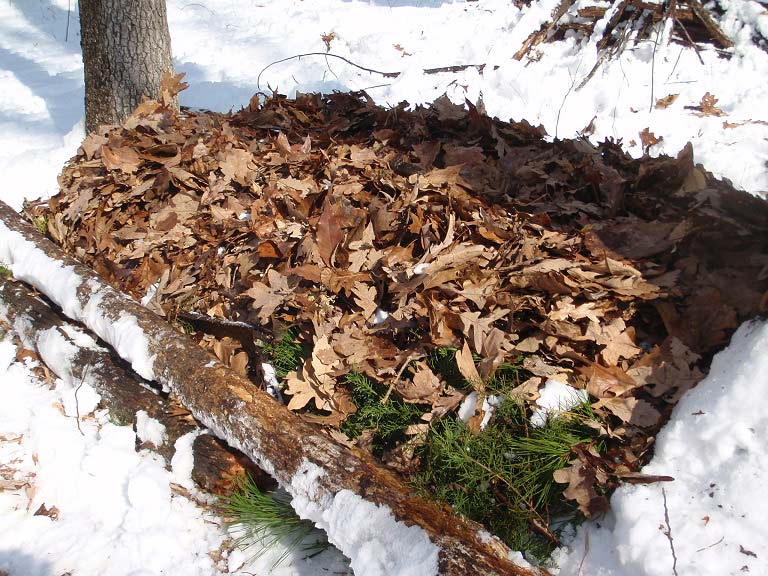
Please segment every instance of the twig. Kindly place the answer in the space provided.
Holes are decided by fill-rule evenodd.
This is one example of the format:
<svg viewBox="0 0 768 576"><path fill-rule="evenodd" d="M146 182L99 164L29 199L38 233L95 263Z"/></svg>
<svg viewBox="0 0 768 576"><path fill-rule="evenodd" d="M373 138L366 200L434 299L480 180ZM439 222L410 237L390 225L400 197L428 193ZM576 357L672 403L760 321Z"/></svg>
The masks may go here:
<svg viewBox="0 0 768 576"><path fill-rule="evenodd" d="M584 563L590 550L589 529L588 525L585 530L584 554L579 565L578 576L581 576Z"/></svg>
<svg viewBox="0 0 768 576"><path fill-rule="evenodd" d="M554 136L556 141L558 135L559 121L561 114L563 108L568 97L573 90L576 83L576 79L578 74L579 69L583 60L583 55L585 51L582 50L582 55L571 79L571 83L565 95L564 96L558 111L556 119L555 135Z"/></svg>
<svg viewBox="0 0 768 576"><path fill-rule="evenodd" d="M679 25L686 37L691 46L693 47L700 62L703 66L705 64L701 55L700 50L698 46L692 39L686 28L680 20L676 17L674 17L675 22Z"/></svg>
<svg viewBox="0 0 768 576"><path fill-rule="evenodd" d="M732 48L734 44L724 33L702 5L699 0L689 0L688 3L694 13L701 21L715 40L720 43L721 47L726 48Z"/></svg>
<svg viewBox="0 0 768 576"><path fill-rule="evenodd" d="M387 390L385 394L382 398L380 402L381 404L385 404L388 400L395 386L400 380L403 373L409 364L413 361L419 359L423 355L415 353L408 356L390 385Z"/></svg>
<svg viewBox="0 0 768 576"><path fill-rule="evenodd" d="M272 62L262 69L257 76L257 89L261 91L260 84L260 79L262 75L266 70L275 65L292 60L310 56L316 56L331 57L339 59L357 68L367 72L381 75L387 78L394 78L400 75L400 72L385 72L365 67L358 64L342 56L330 53L322 52L311 52L291 56Z"/></svg>
<svg viewBox="0 0 768 576"><path fill-rule="evenodd" d="M665 490L662 486L662 490L664 509L664 515L666 526L666 530L663 532L669 541L671 552L673 559L673 566L672 568L674 576L678 576L677 569L676 571L677 559L676 554L673 542L673 539L668 510L666 494Z"/></svg>
<svg viewBox="0 0 768 576"><path fill-rule="evenodd" d="M76 424L79 431L83 437L84 434L80 427L80 423L79 402L77 396L78 392L85 382L85 380L88 370L88 366L86 365L81 376L80 383L75 390L74 395L75 404L76 412Z"/></svg>
<svg viewBox="0 0 768 576"><path fill-rule="evenodd" d="M462 71L466 70L470 68L475 68L482 74L486 65L487 64L466 64L464 65L457 65L433 68L427 69L423 69L423 74L430 74L447 73L445 72L453 73Z"/></svg>
<svg viewBox="0 0 768 576"><path fill-rule="evenodd" d="M65 38L65 42L68 42L68 36L70 24L71 4L71 0L68 0L67 21L66 25Z"/></svg>
<svg viewBox="0 0 768 576"><path fill-rule="evenodd" d="M720 544L724 540L724 536L717 541L712 544L696 550L696 552L700 552L711 548Z"/></svg>
<svg viewBox="0 0 768 576"><path fill-rule="evenodd" d="M328 57L337 58L357 68L367 72L380 75L386 78L398 78L403 72L386 72L365 67L358 64L342 56L331 53L321 52L311 52L292 56L272 62L262 69L257 76L257 89L261 91L260 84L260 78L265 71L274 65L289 61L295 59L300 59L307 56L323 56L330 71L336 76L328 63ZM424 69L423 74L453 73L463 71L473 67L482 74L486 64L464 64ZM387 86L385 84L373 87Z"/></svg>

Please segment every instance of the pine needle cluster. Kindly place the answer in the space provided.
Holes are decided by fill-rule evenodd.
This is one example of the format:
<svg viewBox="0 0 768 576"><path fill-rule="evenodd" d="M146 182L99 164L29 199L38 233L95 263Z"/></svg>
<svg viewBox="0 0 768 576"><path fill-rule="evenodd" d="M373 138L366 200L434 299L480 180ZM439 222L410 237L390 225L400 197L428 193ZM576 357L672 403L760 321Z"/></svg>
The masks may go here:
<svg viewBox="0 0 768 576"><path fill-rule="evenodd" d="M243 475L236 479L233 493L222 502L222 509L226 517L231 519L228 523L228 527L234 536L234 543L239 549L251 553L251 558L256 559L281 544L286 548L283 554L273 563L272 568L285 561L291 553L298 551L308 557L315 556L330 546L323 533L315 528L312 522L300 519L291 506L289 496L282 492L262 492L249 476Z"/></svg>
<svg viewBox="0 0 768 576"><path fill-rule="evenodd" d="M594 431L584 424L592 415L588 403L549 420L541 427L530 427L525 404L515 398L505 397L499 406L494 421L484 430L474 434L460 419L445 418L431 426L426 442L418 453L423 465L413 482L436 499L450 503L458 513L483 524L514 549L525 551L538 558L547 558L553 548L554 538L550 531L551 519L557 516L573 516L575 509L560 498L564 486L554 482L553 472L566 466L574 445L594 442Z"/></svg>
<svg viewBox="0 0 768 576"><path fill-rule="evenodd" d="M298 329L290 328L285 331L282 335L274 341L263 346L263 350L275 370L277 378L281 380L285 378L288 373L298 369L308 354L307 351L300 341Z"/></svg>
<svg viewBox="0 0 768 576"><path fill-rule="evenodd" d="M365 431L371 431L373 435L373 450L374 454L380 455L382 451L394 447L397 443L406 439L405 430L412 424L418 422L424 410L417 405L404 403L397 395L391 395L385 399L386 393L384 386L373 382L362 373L354 372L347 375L345 382L352 394L352 399L358 410L349 416L342 425L341 429L348 437L355 439Z"/></svg>

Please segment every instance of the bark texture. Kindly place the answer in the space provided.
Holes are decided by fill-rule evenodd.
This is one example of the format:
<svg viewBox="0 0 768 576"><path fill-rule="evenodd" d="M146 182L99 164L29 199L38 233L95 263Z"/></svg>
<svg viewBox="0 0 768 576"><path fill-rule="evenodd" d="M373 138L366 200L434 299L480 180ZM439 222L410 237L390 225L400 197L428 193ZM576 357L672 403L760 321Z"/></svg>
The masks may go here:
<svg viewBox="0 0 768 576"><path fill-rule="evenodd" d="M173 73L170 38L167 21L165 0L80 0L81 41L85 74L85 96L86 128L88 132L94 131L102 124L119 124L134 110L144 96L155 99L159 96L160 81L164 72Z"/></svg>
<svg viewBox="0 0 768 576"><path fill-rule="evenodd" d="M387 507L397 521L420 527L439 549L439 574L447 576L538 575L546 572L522 568L509 560L509 549L498 541L482 535L480 525L454 515L448 508L419 497L396 475L380 466L368 453L334 438L323 428L303 420L276 401L248 379L225 367L188 337L176 331L166 322L133 300L110 287L94 272L77 261L38 233L8 206L0 201L0 222L51 258L72 269L82 280L76 294L81 310L93 309L95 302L109 323L130 314L149 342L150 353L154 355L153 372L159 383L170 388L182 404L217 436L240 450L261 468L269 472L294 496L308 498L322 508L344 489L371 503ZM307 464L319 467L323 472L308 493L300 481L291 483L307 472ZM29 245L9 250L10 266L29 258ZM31 271L16 276L46 293L47 286ZM98 323L91 327L103 338L108 339L109 333L100 334ZM355 552L344 549L343 542L339 542L342 553ZM0 253L5 252L0 241ZM332 542L335 534L329 532Z"/></svg>
<svg viewBox="0 0 768 576"><path fill-rule="evenodd" d="M111 416L123 425L134 424L137 412L142 410L165 426L168 440L161 446L141 445L160 454L169 465L175 451L174 443L181 436L202 428L181 405L172 398L163 398L138 381L138 376L132 374L115 361L105 348L83 347L71 338L71 326L43 301L33 295L25 285L0 276L0 316L12 326L28 349L35 350L51 371L63 380L76 386L83 379L101 395L101 404L110 410ZM231 492L234 477L246 471L261 485L268 485L268 478L240 453L229 448L210 434L198 435L193 444L194 463L191 478L206 491L221 495ZM51 330L56 331L56 335L69 343L74 352L68 359L58 358L53 362L48 361L39 344L43 338L49 339Z"/></svg>

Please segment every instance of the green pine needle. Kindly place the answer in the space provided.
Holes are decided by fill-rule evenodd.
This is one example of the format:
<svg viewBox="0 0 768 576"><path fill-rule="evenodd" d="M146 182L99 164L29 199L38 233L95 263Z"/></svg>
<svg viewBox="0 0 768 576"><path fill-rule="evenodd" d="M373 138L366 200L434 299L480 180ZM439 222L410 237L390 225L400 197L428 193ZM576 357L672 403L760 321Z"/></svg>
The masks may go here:
<svg viewBox="0 0 768 576"><path fill-rule="evenodd" d="M241 476L236 480L234 492L223 503L222 507L226 516L233 518L227 525L235 535L235 545L242 550L251 552L251 558L258 558L281 542L287 550L274 562L272 569L283 562L292 551L299 550L309 558L320 553L330 546L322 533L318 531L310 521L300 519L291 506L288 494L273 492L265 493L260 490L249 476Z"/></svg>
<svg viewBox="0 0 768 576"><path fill-rule="evenodd" d="M272 343L264 345L263 350L265 354L269 357L270 362L274 368L277 378L281 380L285 378L287 374L299 368L307 356L307 352L298 337L298 330L292 328L285 331L283 335Z"/></svg>
<svg viewBox="0 0 768 576"><path fill-rule="evenodd" d="M405 431L408 426L417 422L424 411L416 405L404 403L400 398L393 394L385 402L381 402L387 392L383 386L374 383L361 373L353 372L346 376L345 382L351 391L353 401L357 407L357 411L349 416L342 425L341 429L348 436L354 439L367 430L373 430L373 445L374 453L379 453L385 449L394 447L397 442L405 439Z"/></svg>

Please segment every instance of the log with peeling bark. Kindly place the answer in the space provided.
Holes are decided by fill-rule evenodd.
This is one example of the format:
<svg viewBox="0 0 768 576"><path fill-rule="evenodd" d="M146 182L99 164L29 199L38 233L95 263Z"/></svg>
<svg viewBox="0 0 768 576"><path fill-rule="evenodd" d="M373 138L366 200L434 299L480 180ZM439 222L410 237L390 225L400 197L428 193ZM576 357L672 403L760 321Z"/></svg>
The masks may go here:
<svg viewBox="0 0 768 576"><path fill-rule="evenodd" d="M368 453L331 436L329 432L298 417L244 377L220 364L214 357L138 303L107 285L101 278L39 234L8 206L0 201L0 260L10 264L15 277L42 291L70 317L85 324L109 344L144 377L167 387L192 414L222 440L237 448L274 477L293 498L292 503L302 517L310 519L327 532L329 540L349 557L357 575L387 574L492 575L530 576L546 572L519 566L510 560L510 550L471 521L453 515L450 510L418 496L396 475L380 466ZM350 535L349 521L369 523L366 529Z"/></svg>
<svg viewBox="0 0 768 576"><path fill-rule="evenodd" d="M104 347L88 343L88 335L65 321L45 302L36 296L22 283L0 276L0 317L12 326L26 348L33 350L54 374L72 386L85 382L92 386L101 396L101 404L110 410L110 415L122 425L135 424L137 412L142 411L162 424L166 431L166 441L160 446L150 444L143 446L160 454L169 464L174 454L176 440L186 434L203 429L191 417L190 413L172 398L165 398L153 391L117 362ZM228 448L219 440L207 434L196 436L192 447L194 459L192 478L203 489L220 495L231 492L234 477L246 471L259 482L263 483L264 474L238 452ZM62 346L69 354L61 355Z"/></svg>

